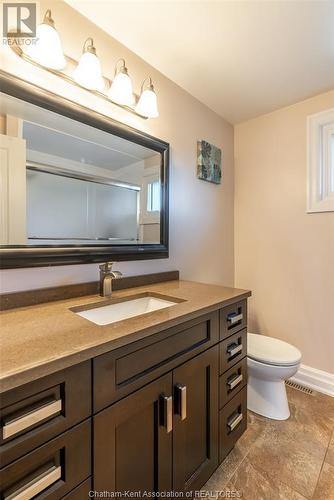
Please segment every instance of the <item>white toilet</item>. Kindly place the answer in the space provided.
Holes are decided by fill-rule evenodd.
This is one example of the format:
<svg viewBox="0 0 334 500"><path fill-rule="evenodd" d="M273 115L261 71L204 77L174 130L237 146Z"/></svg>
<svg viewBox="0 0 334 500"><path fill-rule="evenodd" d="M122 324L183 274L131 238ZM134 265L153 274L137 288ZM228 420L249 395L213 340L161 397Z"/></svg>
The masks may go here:
<svg viewBox="0 0 334 500"><path fill-rule="evenodd" d="M285 381L294 375L297 371L300 365L301 357L301 352L295 347L285 342L278 339L257 334L248 333L248 351L247 355L248 375L248 409L256 413L272 419L283 420L289 418L290 414L285 386Z"/></svg>

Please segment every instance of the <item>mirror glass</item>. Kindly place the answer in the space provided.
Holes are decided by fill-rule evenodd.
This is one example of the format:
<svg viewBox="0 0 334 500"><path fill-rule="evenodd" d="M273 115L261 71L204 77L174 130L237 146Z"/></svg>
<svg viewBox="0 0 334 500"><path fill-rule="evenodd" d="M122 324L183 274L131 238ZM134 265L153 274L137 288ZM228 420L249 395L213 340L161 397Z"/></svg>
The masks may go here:
<svg viewBox="0 0 334 500"><path fill-rule="evenodd" d="M161 153L127 140L7 95L1 94L1 116L5 122L8 136L15 137L5 146L6 154L5 163L7 168L3 185L7 187L2 194L6 199L8 217L3 218L6 227L1 231L1 245L8 246L22 245L29 246L103 245L160 244L161 192Z"/></svg>

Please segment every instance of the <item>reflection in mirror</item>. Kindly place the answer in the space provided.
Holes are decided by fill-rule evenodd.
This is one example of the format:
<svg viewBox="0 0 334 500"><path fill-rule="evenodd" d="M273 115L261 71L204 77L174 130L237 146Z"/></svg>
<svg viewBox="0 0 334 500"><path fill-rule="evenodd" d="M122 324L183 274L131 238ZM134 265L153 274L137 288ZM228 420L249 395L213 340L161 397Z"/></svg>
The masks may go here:
<svg viewBox="0 0 334 500"><path fill-rule="evenodd" d="M19 245L36 246L94 245L151 244L160 243L161 176L161 154L138 144L6 95L1 95L1 115L6 118L8 136L8 127L17 132L16 137L8 147L7 162L11 162L7 171L7 190L3 195L7 197L8 217L3 219L8 226L1 233L1 244L7 246Z"/></svg>

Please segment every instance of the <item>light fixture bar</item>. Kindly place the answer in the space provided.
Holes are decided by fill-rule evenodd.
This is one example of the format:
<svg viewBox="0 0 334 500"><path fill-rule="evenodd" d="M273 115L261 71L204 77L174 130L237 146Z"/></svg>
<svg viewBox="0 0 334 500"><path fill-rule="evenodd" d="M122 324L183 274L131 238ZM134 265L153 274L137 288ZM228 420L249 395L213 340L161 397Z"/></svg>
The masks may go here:
<svg viewBox="0 0 334 500"><path fill-rule="evenodd" d="M57 70L48 68L42 65L35 61L28 55L24 53L20 46L14 44L10 46L11 50L18 56L24 60L43 70L55 75L83 90L104 99L104 100L130 112L144 119L149 118L136 111L135 107L138 102L140 97L138 94L134 93L135 102L133 106L126 105L120 104L114 101L107 95L107 91L103 92L98 90L90 90L83 87L76 82L73 77L61 70ZM77 66L79 62L65 54L64 55L65 59L67 63ZM108 77L102 76L107 83L106 88L110 88L112 82Z"/></svg>

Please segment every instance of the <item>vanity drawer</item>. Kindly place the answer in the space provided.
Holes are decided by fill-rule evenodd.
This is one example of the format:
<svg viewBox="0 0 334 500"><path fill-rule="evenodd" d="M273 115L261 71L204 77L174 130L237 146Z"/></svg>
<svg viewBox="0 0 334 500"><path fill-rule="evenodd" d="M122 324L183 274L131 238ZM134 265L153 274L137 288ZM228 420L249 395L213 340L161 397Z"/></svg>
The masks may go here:
<svg viewBox="0 0 334 500"><path fill-rule="evenodd" d="M244 387L219 413L220 436L219 451L220 462L224 459L247 428L247 387Z"/></svg>
<svg viewBox="0 0 334 500"><path fill-rule="evenodd" d="M227 370L241 360L247 353L247 330L245 329L229 337L220 343L220 374L224 373Z"/></svg>
<svg viewBox="0 0 334 500"><path fill-rule="evenodd" d="M247 381L247 357L244 357L241 361L237 363L231 368L221 375L219 379L219 403L220 409L226 404L246 385Z"/></svg>
<svg viewBox="0 0 334 500"><path fill-rule="evenodd" d="M221 309L220 312L220 338L224 339L236 332L246 328L247 324L247 299L240 301Z"/></svg>
<svg viewBox="0 0 334 500"><path fill-rule="evenodd" d="M97 412L130 393L210 347L219 341L219 312L216 311L179 325L122 348L100 356L94 359L93 370L94 385L93 390L94 412Z"/></svg>
<svg viewBox="0 0 334 500"><path fill-rule="evenodd" d="M88 361L65 370L61 371L7 392L1 395L0 464L4 466L22 456L91 415L91 365Z"/></svg>
<svg viewBox="0 0 334 500"><path fill-rule="evenodd" d="M91 447L90 436L91 422L88 420L57 437L4 468L0 472L0 481L1 487L0 498L6 500L35 498L53 500L57 500L66 494L91 475Z"/></svg>
<svg viewBox="0 0 334 500"><path fill-rule="evenodd" d="M73 490L63 497L62 496L62 500L87 500L91 497L89 497L89 492L93 490L92 489L91 478L89 478L78 486Z"/></svg>

